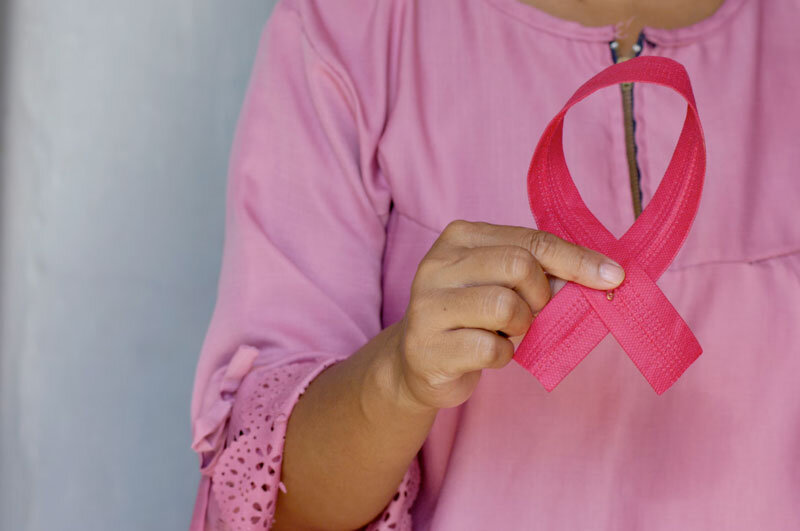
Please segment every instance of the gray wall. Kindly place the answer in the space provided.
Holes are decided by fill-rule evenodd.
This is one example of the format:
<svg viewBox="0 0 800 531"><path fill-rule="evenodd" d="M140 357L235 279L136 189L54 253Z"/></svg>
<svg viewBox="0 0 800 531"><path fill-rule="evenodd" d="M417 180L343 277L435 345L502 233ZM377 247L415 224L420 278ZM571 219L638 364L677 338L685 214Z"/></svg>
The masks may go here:
<svg viewBox="0 0 800 531"><path fill-rule="evenodd" d="M213 307L223 234L225 170L235 124L259 35L273 4L271 0L229 2L205 0L8 0L0 9L2 53L0 69L0 167L1 173L0 305L0 529L9 531L94 530L174 530L187 528L198 478L195 456L190 452L189 401L195 362Z"/></svg>

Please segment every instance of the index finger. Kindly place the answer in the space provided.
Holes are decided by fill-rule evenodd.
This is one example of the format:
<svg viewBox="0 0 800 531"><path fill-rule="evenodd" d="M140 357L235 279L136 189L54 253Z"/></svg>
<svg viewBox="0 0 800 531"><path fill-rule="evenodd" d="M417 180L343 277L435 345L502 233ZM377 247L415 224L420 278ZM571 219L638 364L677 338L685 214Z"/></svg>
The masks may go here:
<svg viewBox="0 0 800 531"><path fill-rule="evenodd" d="M572 281L591 288L606 290L617 287L624 279L624 271L618 263L594 250L568 242L551 233L523 227L498 225L482 222L467 222L457 221L448 226L449 236L453 242L468 247L475 247L499 245L515 245L528 249L547 273L568 281Z"/></svg>

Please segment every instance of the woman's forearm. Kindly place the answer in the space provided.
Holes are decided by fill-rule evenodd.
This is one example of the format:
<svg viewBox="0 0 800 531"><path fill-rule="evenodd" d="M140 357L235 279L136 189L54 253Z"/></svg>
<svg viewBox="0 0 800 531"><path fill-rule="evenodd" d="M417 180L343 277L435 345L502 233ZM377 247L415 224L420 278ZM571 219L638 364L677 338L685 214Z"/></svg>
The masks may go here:
<svg viewBox="0 0 800 531"><path fill-rule="evenodd" d="M310 385L295 407L289 420L285 444L282 477L287 492L279 496L274 530L323 529L351 529L361 527L380 513L390 500L425 439L436 414L436 408L420 406L402 392L403 386L396 380L399 374L397 350L399 335L396 324L384 330L355 354L323 371Z"/></svg>

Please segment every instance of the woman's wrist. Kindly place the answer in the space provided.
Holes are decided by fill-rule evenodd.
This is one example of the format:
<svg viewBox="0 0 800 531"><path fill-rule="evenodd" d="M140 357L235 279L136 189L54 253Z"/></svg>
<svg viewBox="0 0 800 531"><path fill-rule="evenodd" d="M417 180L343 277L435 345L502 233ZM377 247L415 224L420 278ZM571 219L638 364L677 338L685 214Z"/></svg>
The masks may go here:
<svg viewBox="0 0 800 531"><path fill-rule="evenodd" d="M385 424L387 414L393 418L431 423L438 409L420 402L411 392L407 384L403 369L401 345L402 321L386 328L376 339L378 343L370 354L361 395L361 406L366 418L370 424Z"/></svg>

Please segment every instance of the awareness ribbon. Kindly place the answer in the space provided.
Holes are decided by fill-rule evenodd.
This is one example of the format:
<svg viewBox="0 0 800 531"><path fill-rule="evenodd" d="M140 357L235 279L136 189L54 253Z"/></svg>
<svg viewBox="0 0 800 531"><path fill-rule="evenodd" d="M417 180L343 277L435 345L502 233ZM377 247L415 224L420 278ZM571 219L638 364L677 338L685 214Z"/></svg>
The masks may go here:
<svg viewBox="0 0 800 531"><path fill-rule="evenodd" d="M582 85L547 126L535 150L527 177L529 203L538 228L580 245L594 249L617 261L626 271L625 281L614 290L606 292L568 282L537 315L513 358L532 373L549 392L610 332L659 396L668 389L703 351L688 326L655 283L672 261L686 239L698 208L705 172L706 154L703 134L688 74L681 64L665 57L643 56L612 65ZM597 90L624 82L641 82L665 86L677 91L687 101L687 113L677 145L661 183L645 209L619 241L595 218L580 196L567 168L562 141L564 118L570 108Z"/></svg>

